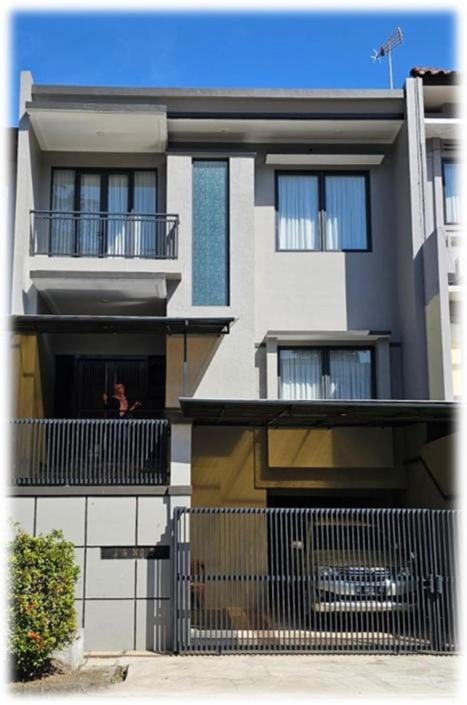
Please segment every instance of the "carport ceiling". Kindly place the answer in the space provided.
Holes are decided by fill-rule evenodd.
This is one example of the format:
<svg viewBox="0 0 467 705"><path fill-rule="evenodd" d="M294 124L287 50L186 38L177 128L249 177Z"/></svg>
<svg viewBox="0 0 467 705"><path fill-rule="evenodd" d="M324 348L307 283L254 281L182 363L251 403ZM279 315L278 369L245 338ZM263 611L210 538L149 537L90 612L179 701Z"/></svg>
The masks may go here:
<svg viewBox="0 0 467 705"><path fill-rule="evenodd" d="M390 426L404 426L417 423L454 421L458 407L457 403L449 402L415 401L385 401L381 400L361 401L301 401L289 402L282 400L244 400L222 399L201 399L182 397L180 403L183 415L199 425L298 427L373 426L383 427Z"/></svg>

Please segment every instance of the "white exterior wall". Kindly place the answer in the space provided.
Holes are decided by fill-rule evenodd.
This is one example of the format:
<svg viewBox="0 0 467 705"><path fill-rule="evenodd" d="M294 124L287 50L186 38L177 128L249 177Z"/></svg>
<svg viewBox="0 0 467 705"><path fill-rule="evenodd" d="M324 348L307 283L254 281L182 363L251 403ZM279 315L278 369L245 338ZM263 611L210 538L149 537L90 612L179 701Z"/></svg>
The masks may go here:
<svg viewBox="0 0 467 705"><path fill-rule="evenodd" d="M221 337L217 349L193 395L201 397L217 397L250 398L258 395L257 374L255 369L254 324L255 233L254 226L254 156L229 157L229 190L230 212L229 232L230 250L230 306L192 306L192 263L191 254L192 232L192 156L167 155L167 207L170 212L178 212L180 217L179 247L182 276L180 283L175 286L167 304L167 315L176 317L193 316L221 317L225 316L237 319L231 327L230 334ZM188 360L190 360L190 342L188 342Z"/></svg>

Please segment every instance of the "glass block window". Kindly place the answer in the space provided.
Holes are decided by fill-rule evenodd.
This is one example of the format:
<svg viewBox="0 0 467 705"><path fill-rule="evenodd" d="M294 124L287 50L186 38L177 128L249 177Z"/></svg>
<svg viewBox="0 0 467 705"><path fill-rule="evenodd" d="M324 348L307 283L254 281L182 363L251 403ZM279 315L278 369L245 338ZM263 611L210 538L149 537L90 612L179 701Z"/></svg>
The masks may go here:
<svg viewBox="0 0 467 705"><path fill-rule="evenodd" d="M229 304L229 261L228 220L229 216L228 195L229 178L227 161L215 160L193 160L193 242L192 247L193 305L216 306L224 306Z"/></svg>

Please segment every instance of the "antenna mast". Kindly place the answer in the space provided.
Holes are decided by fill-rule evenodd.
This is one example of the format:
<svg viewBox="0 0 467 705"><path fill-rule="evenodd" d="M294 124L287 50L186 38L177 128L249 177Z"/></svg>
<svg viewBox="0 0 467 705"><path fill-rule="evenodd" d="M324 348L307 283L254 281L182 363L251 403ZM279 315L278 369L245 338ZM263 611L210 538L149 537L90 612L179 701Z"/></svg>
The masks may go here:
<svg viewBox="0 0 467 705"><path fill-rule="evenodd" d="M373 61L380 61L384 56L388 56L389 78L390 89L393 89L393 81L392 58L392 50L403 43L403 35L400 27L396 27L385 42L381 46L378 50L374 49L371 57Z"/></svg>

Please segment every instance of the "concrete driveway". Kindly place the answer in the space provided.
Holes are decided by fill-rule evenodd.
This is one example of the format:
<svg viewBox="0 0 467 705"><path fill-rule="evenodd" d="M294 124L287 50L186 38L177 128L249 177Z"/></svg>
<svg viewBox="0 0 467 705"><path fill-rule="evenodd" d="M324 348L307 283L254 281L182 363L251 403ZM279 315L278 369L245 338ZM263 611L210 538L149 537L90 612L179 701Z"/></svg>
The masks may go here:
<svg viewBox="0 0 467 705"><path fill-rule="evenodd" d="M256 696L293 696L310 698L318 696L337 697L414 696L438 698L455 696L459 662L456 656L436 656L414 655L407 656L375 655L271 655L173 656L167 655L133 656L128 655L103 659L94 657L87 659L86 668L107 663L129 665L127 680L95 695L102 697L157 696L157 700L186 697L218 700L219 695L241 697Z"/></svg>

